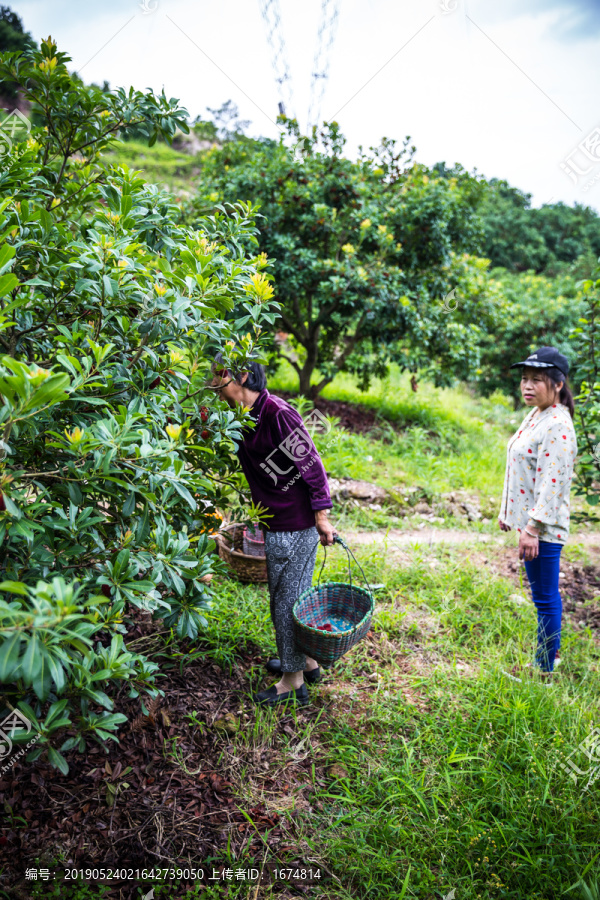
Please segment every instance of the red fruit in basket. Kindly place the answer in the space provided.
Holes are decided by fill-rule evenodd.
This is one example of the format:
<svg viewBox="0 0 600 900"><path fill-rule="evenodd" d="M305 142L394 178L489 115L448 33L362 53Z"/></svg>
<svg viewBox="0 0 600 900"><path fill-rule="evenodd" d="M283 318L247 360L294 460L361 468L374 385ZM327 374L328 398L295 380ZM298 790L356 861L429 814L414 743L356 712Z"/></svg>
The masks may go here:
<svg viewBox="0 0 600 900"><path fill-rule="evenodd" d="M320 627L320 630L325 630L331 632L332 632L332 627L330 623L327 623L318 627Z"/></svg>
<svg viewBox="0 0 600 900"><path fill-rule="evenodd" d="M208 418L209 412L207 407L206 406L202 406L200 410L200 414L202 422L206 422Z"/></svg>
<svg viewBox="0 0 600 900"><path fill-rule="evenodd" d="M206 440L210 437L210 433L208 430L204 429L201 433L201 437L205 440Z"/></svg>

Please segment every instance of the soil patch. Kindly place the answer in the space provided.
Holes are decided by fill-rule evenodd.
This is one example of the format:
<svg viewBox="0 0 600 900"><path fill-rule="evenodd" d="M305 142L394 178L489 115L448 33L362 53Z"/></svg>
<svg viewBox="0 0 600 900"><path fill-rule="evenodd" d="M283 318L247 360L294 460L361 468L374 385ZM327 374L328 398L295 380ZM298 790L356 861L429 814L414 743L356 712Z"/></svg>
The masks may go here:
<svg viewBox="0 0 600 900"><path fill-rule="evenodd" d="M319 397L314 402L314 406L327 417L334 417L340 420L340 426L348 432L360 434L369 434L375 437L381 430L381 425L384 420L368 407L343 401L329 400ZM287 391L272 391L273 394L288 401L298 395Z"/></svg>
<svg viewBox="0 0 600 900"><path fill-rule="evenodd" d="M216 859L225 860L227 850L243 865L254 859L260 865L266 849L261 835L269 831L268 856L290 865L301 864L310 853L295 836L294 818L300 809L310 809L311 767L316 760L319 772L318 752L290 756L288 740L297 731L293 715L277 709L274 734L269 737L270 746L259 747L236 739L237 732L251 733L257 713L249 697L251 667L265 664L258 651L247 649L230 675L208 659L196 660L179 674L179 664L159 683L166 697L145 701L149 715L141 715L139 699L127 699L125 687L115 698L115 711L124 712L130 718L118 735L120 743L107 741L107 750L91 742L84 753L68 752L69 773L64 775L42 760L30 763L18 761L0 776L0 802L5 815L0 851L3 866L0 887L19 900L30 898L31 883L24 878L26 867L120 868L191 867ZM112 882L108 897L123 900L140 896L136 882ZM300 730L314 717L328 718L324 700L298 712ZM254 802L239 799L249 791L240 781L249 770L254 779ZM276 896L291 896L283 885L273 887ZM277 757L285 755L285 767L277 771ZM142 623L137 633L148 636L148 624ZM245 809L256 829L240 810ZM280 743L287 754L277 753ZM189 651L203 648L198 642Z"/></svg>

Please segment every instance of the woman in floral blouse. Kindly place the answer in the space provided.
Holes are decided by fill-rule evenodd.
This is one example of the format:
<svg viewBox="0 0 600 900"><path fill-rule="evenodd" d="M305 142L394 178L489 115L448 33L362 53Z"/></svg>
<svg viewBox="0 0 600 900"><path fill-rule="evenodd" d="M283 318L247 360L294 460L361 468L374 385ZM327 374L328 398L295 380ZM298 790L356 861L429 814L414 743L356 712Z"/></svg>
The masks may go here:
<svg viewBox="0 0 600 900"><path fill-rule="evenodd" d="M574 405L573 396L567 384L569 364L566 358L553 347L542 347L521 362L510 367L522 367L521 390L525 404L532 408L508 443L506 473L498 523L501 530L508 531L514 526L519 533L519 558L523 559L538 615L538 643L535 662L546 678L550 677L560 645L562 604L559 588L560 553L569 533L570 489L577 449L577 442L572 420Z"/></svg>

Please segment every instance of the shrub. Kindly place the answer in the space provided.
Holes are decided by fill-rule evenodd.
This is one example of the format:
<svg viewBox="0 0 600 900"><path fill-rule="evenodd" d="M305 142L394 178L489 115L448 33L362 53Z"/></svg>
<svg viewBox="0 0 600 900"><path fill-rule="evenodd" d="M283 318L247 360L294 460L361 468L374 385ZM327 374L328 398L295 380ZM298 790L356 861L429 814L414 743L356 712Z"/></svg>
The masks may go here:
<svg viewBox="0 0 600 900"><path fill-rule="evenodd" d="M0 74L17 83L46 123L0 158L0 424L2 439L0 470L0 546L4 581L0 585L0 679L7 707L20 707L40 737L28 759L48 750L51 763L67 771L63 752L76 746L81 752L90 736L103 744L123 721L107 691L114 682L128 681L131 695L156 694L157 665L126 647L127 630L136 607L163 618L181 639L196 637L211 594L202 579L211 567L209 552L216 508L230 489L233 453L246 414L237 416L205 388L212 358L220 350L227 365L259 355L263 324L273 319L263 256L256 256L254 212L250 204L220 207L192 228L182 226L178 209L169 197L128 169L106 165L99 154L117 135L133 127L151 142L187 128L184 111L163 96L120 90L112 93L85 86L68 74L66 57L50 38L37 50L3 56ZM31 739L24 731L13 733L14 741Z"/></svg>

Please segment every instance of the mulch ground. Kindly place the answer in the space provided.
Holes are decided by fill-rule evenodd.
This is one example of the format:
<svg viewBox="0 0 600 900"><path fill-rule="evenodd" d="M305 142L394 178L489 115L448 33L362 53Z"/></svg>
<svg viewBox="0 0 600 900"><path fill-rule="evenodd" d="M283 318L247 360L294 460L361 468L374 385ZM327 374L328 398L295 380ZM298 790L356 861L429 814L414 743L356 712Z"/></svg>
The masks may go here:
<svg viewBox="0 0 600 900"><path fill-rule="evenodd" d="M251 666L265 664L252 648L245 650L231 675L208 660L199 660L160 681L166 697L146 702L149 715L141 715L139 699L127 699L125 688L116 699L115 708L130 718L119 735L119 743L108 741L108 752L91 742L84 753L68 752L69 772L64 775L41 761L23 764L19 761L0 779L0 803L6 815L0 841L1 889L19 900L31 897L31 882L24 879L26 866L57 868L56 859L64 860L60 868L135 868L199 866L219 859L222 867L227 849L233 866L261 865L267 847L262 835L268 832L268 859L292 864L306 862L294 836L294 809L284 814L263 798L286 796L288 805L310 810L313 756L287 760L284 772L277 771L273 748L295 736L294 716L277 709L276 730L269 748L231 739L239 729L250 733L257 713L248 697L249 683L246 674ZM113 882L109 897L124 900L141 895L135 883ZM312 706L298 712L301 727L324 711ZM299 896L311 889L282 887L278 896ZM152 626L142 621L130 637L148 635ZM245 786L241 781L244 770L253 775ZM240 802L240 790L256 796ZM198 725L185 717L194 711ZM174 896L183 896L181 887Z"/></svg>

